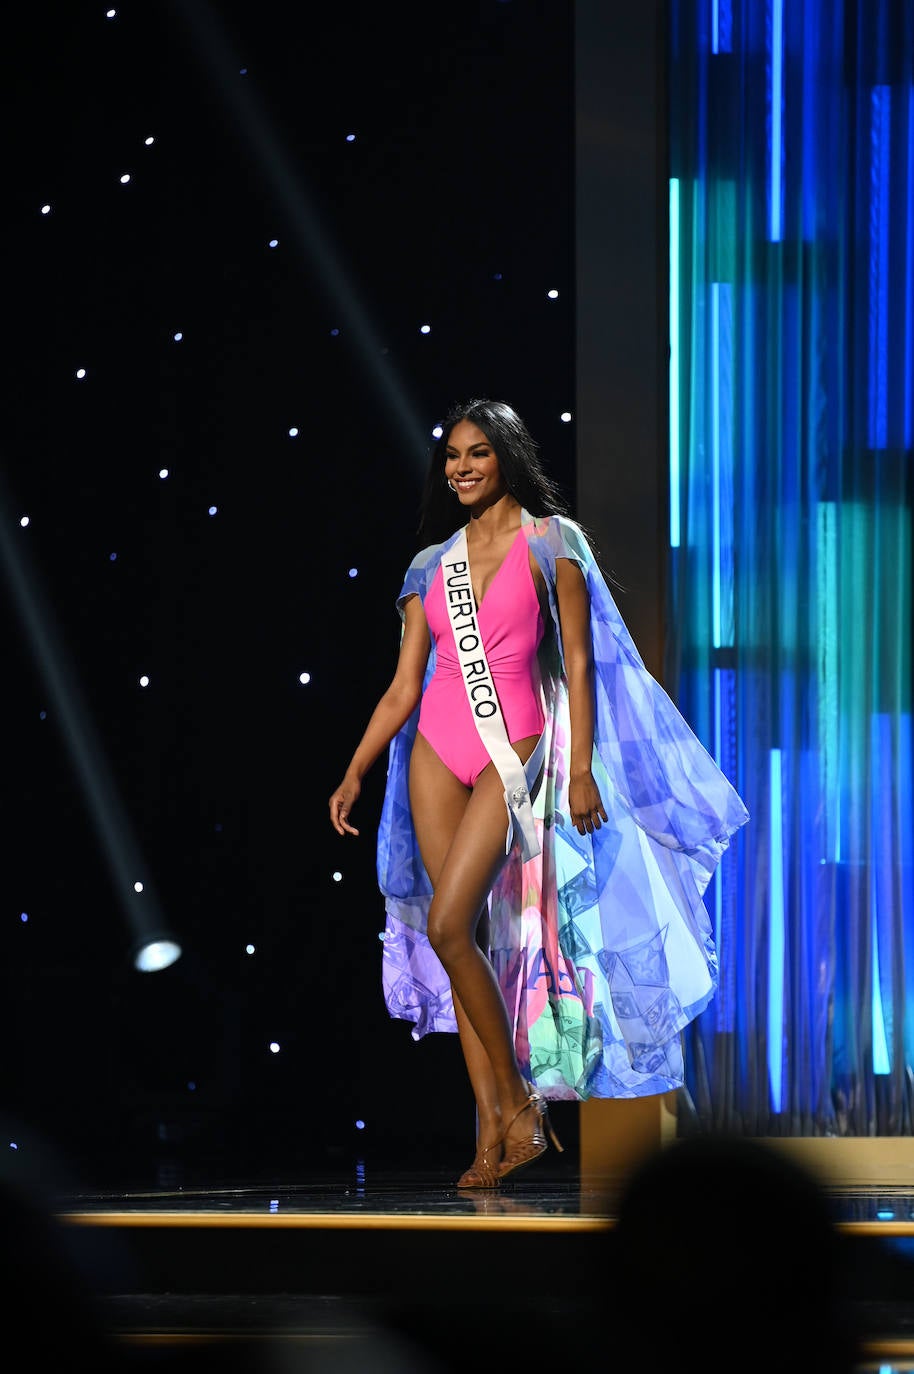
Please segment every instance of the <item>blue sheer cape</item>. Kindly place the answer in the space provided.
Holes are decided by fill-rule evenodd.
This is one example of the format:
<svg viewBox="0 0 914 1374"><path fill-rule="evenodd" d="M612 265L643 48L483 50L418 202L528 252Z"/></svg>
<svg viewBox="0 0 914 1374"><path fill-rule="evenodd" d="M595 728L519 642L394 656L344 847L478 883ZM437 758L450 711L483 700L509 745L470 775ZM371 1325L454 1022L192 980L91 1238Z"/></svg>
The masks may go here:
<svg viewBox="0 0 914 1374"><path fill-rule="evenodd" d="M718 986L718 967L713 930L702 896L734 832L749 819L740 797L659 683L648 673L580 527L566 516L534 518L523 512L523 530L548 587L552 625L540 648L540 666L546 700L547 759L544 779L534 807L542 853L524 864L516 842L490 896L489 952L509 1008L521 1069L548 1098L632 1097L668 1091L684 1082L680 1031L709 1004ZM431 889L417 846L408 800L408 767L418 719L418 708L391 743L377 846L377 874L386 909L382 964L383 995L390 1015L414 1022L413 1037L457 1029L448 980L424 933ZM598 831L581 836L569 821L567 796L570 730L555 577L556 559L569 558L581 568L589 593L594 660L595 726L593 769L609 819ZM401 615L411 594L425 598L439 563L455 537L419 552L407 571L397 603ZM433 645L425 680L435 671Z"/></svg>

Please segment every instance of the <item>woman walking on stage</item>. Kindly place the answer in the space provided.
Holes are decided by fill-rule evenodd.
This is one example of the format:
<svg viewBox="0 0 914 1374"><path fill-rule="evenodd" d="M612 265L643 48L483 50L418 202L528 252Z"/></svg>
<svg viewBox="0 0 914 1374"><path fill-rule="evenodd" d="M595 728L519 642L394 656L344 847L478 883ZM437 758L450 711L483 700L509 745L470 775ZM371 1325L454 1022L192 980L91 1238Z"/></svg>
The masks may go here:
<svg viewBox="0 0 914 1374"><path fill-rule="evenodd" d="M387 909L383 964L384 997L391 1015L414 1021L414 1038L434 1030L457 1031L477 1107L476 1157L457 1183L462 1188L491 1188L547 1150L549 1100L662 1093L683 1082L680 1031L715 995L717 958L702 895L732 833L749 818L739 797L639 658L584 534L541 465L536 445L516 412L503 402L479 400L454 408L433 451L422 504L421 551L409 566L398 600L402 635L397 667L328 806L338 834L358 835L350 820L366 771L389 748L388 775L378 839L378 874Z"/></svg>

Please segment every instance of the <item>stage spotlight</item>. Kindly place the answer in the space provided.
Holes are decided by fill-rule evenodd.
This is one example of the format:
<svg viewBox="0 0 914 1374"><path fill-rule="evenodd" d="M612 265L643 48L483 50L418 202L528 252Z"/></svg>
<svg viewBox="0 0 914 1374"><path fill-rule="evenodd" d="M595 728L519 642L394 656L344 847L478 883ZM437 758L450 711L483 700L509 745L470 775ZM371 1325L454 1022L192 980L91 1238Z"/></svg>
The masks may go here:
<svg viewBox="0 0 914 1374"><path fill-rule="evenodd" d="M127 944L135 969L152 971L167 967L181 956L181 948L171 933L150 879L150 867L140 850L93 716L80 689L79 677L60 634L36 569L30 565L28 542L14 537L7 514L9 504L0 473L0 571L12 597L31 648L44 691L49 694L60 729L60 739L70 758L88 816L94 826L100 853L109 868L114 896L122 906L129 933Z"/></svg>
<svg viewBox="0 0 914 1374"><path fill-rule="evenodd" d="M134 968L142 972L154 972L168 967L181 957L182 951L180 944L170 935L160 934L148 938L140 943L134 948L132 960Z"/></svg>

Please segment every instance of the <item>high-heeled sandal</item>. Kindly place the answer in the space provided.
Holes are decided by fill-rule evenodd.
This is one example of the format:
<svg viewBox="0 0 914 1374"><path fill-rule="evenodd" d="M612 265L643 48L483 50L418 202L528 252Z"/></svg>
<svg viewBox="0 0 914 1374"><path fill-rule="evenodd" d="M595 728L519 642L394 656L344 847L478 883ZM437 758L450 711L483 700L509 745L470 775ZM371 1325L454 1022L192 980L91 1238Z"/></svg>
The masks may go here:
<svg viewBox="0 0 914 1374"><path fill-rule="evenodd" d="M498 1170L498 1165L488 1159L487 1156L501 1147L503 1140L498 1140L488 1147L478 1148L473 1164L465 1171L458 1180L456 1186L461 1189L466 1188L488 1189L497 1188L499 1183Z"/></svg>
<svg viewBox="0 0 914 1374"><path fill-rule="evenodd" d="M513 1125L523 1113L532 1109L536 1118L533 1130L529 1137L510 1148L497 1169L497 1177L499 1182L518 1169L532 1162L543 1154L549 1146L545 1135L547 1131L556 1150L561 1153L563 1149L553 1128L549 1117L547 1105L541 1094L533 1090L531 1084L527 1100L512 1117L505 1132L504 1141L507 1146L507 1137Z"/></svg>

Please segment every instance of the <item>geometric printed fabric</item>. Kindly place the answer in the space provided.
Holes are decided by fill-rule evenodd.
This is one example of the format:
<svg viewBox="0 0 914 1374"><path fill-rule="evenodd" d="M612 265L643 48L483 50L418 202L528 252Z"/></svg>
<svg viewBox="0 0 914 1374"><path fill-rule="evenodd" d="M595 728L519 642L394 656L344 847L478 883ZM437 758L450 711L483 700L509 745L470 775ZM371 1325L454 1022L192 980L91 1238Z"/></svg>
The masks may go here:
<svg viewBox="0 0 914 1374"><path fill-rule="evenodd" d="M703 894L733 835L749 818L738 794L639 656L582 530L566 516L532 517L524 511L522 528L547 584L552 623L542 638L539 659L546 704L546 765L533 813L542 851L524 864L516 841L489 897L490 956L509 1008L520 1068L544 1096L554 1100L645 1096L680 1087L684 1078L681 1032L712 1000L718 985L717 953ZM386 907L381 986L390 1015L414 1022L413 1037L457 1029L448 980L424 933L431 889L417 846L407 797L409 756L418 720L418 707L390 745L387 781L377 841L377 876ZM568 819L569 712L556 595L555 564L563 556L579 564L588 585L594 658L595 720L593 769L609 821L591 834L580 835ZM404 598L417 593L424 600L442 556L457 535L420 552L409 567L397 603L402 617ZM435 670L433 644L425 679Z"/></svg>

